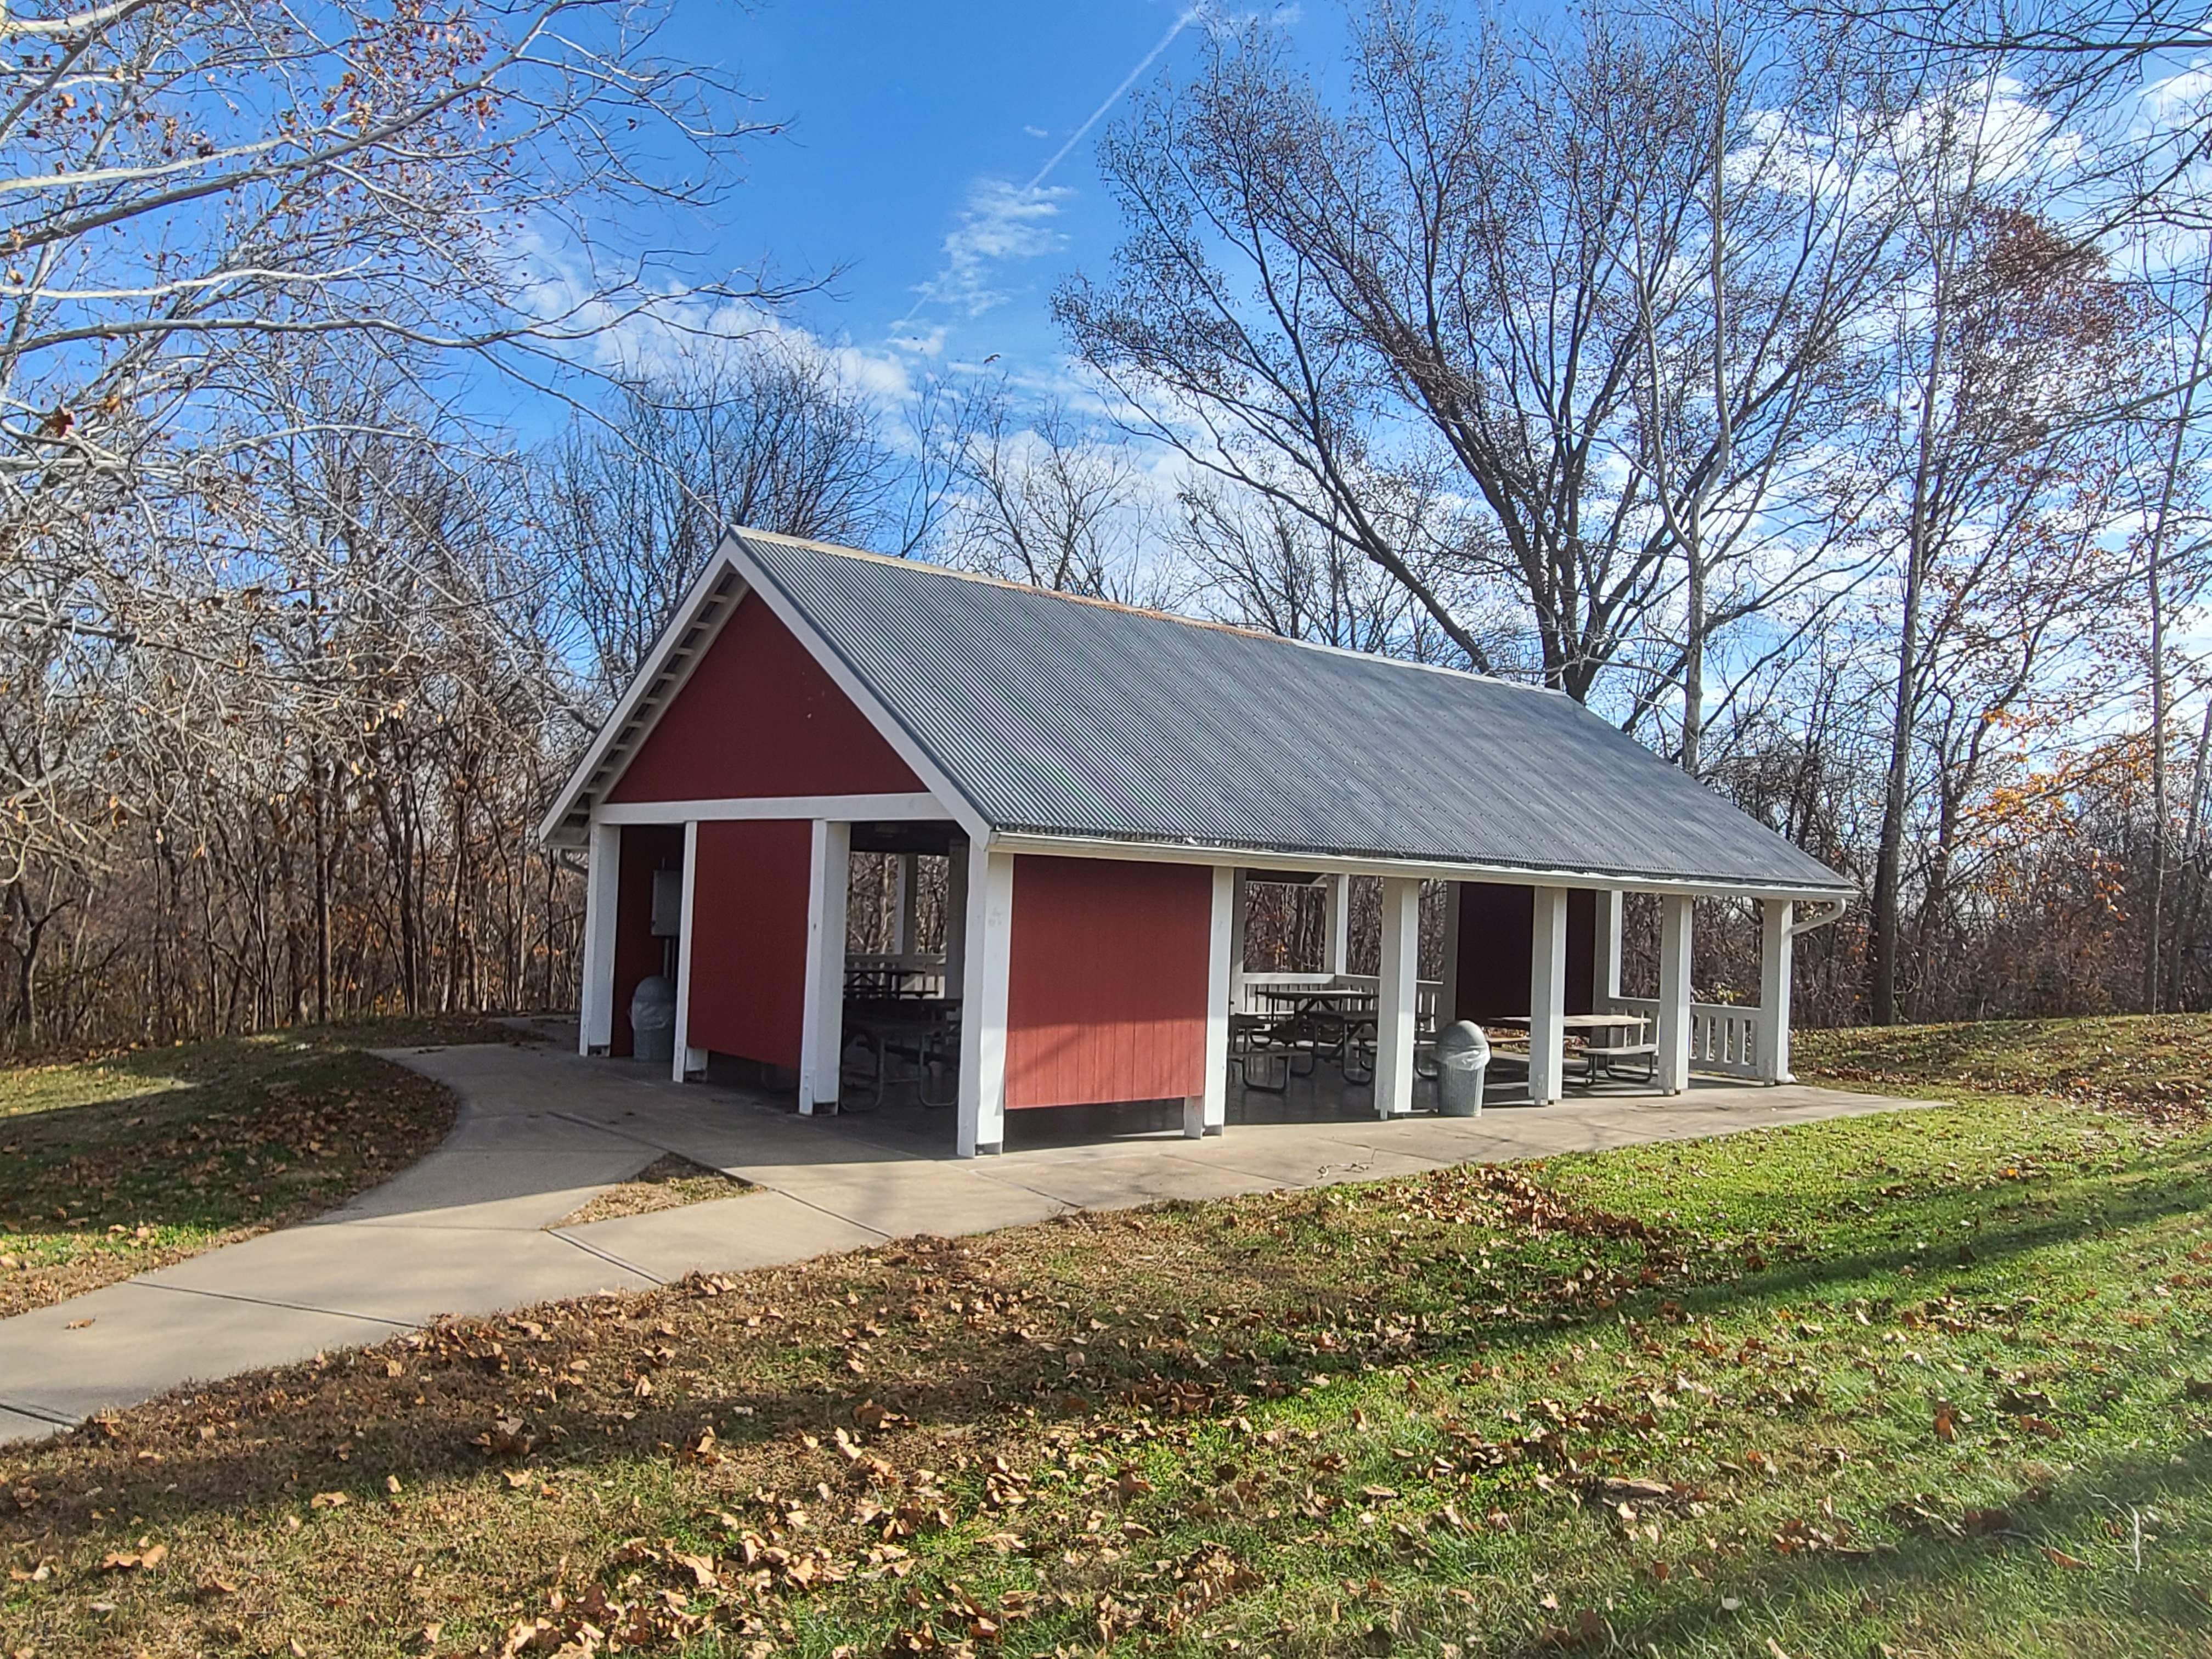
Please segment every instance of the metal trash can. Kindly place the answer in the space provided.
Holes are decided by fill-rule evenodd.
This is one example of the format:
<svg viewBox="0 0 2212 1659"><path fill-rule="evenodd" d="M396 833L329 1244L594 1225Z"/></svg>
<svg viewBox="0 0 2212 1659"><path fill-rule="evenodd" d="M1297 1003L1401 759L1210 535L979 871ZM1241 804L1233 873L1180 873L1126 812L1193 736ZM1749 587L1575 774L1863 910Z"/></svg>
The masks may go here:
<svg viewBox="0 0 2212 1659"><path fill-rule="evenodd" d="M1434 1051L1438 1071L1437 1090L1440 1115L1456 1117L1469 1117L1480 1115L1486 1069L1491 1059L1491 1048L1482 1028L1469 1021L1459 1021L1440 1032Z"/></svg>
<svg viewBox="0 0 2212 1659"><path fill-rule="evenodd" d="M641 981L635 990L629 1009L634 1058L645 1060L672 1061L674 1049L675 988L666 975L653 975Z"/></svg>

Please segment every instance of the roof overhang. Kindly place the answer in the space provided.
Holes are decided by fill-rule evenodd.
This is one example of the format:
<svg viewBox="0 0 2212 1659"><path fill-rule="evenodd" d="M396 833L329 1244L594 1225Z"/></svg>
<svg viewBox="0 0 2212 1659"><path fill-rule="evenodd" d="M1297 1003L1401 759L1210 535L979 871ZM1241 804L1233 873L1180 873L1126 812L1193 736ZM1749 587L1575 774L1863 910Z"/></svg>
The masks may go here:
<svg viewBox="0 0 2212 1659"><path fill-rule="evenodd" d="M1588 890L1622 890L1702 897L1727 897L1824 902L1840 907L1856 896L1856 890L1844 884L1825 887L1780 885L1617 872L1538 868L1492 864L1333 854L1291 848L1196 845L1065 836L1034 831L1006 831L991 836L993 847L1009 853L1241 866L1293 865L1299 871L1418 879L1464 881Z"/></svg>

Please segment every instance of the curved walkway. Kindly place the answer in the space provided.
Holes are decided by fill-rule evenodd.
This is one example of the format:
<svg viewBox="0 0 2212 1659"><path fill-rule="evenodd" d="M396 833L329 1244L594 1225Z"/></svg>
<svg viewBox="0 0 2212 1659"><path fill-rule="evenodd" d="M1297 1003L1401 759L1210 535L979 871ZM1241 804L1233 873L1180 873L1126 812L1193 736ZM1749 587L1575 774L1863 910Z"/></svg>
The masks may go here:
<svg viewBox="0 0 2212 1659"><path fill-rule="evenodd" d="M1471 1161L1491 1162L1747 1130L1924 1103L1811 1087L1702 1086L1674 1099L1596 1097L1539 1110L1506 1108L1469 1121L1430 1117L1233 1123L1224 1136L1192 1142L1170 1132L1033 1147L987 1160L957 1163L937 1152L948 1115L803 1119L762 1096L715 1086L675 1086L644 1066L507 1044L383 1052L457 1091L456 1128L435 1152L401 1176L313 1221L222 1249L55 1306L0 1322L0 1441L32 1437L183 1385L375 1341L446 1315L476 1316L548 1299L652 1286L695 1270L742 1271L923 1232L954 1236L1032 1221L1068 1208L1106 1208L1385 1176ZM744 1179L762 1190L704 1204L556 1229L550 1224L670 1151Z"/></svg>

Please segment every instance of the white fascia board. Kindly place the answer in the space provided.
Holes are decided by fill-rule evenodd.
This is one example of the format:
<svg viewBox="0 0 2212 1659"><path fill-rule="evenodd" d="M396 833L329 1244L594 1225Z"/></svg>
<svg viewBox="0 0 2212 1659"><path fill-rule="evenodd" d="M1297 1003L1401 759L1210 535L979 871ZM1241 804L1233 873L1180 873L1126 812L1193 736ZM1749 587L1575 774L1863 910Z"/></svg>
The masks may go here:
<svg viewBox="0 0 2212 1659"><path fill-rule="evenodd" d="M611 804L592 809L592 823L612 825L750 820L825 820L844 822L949 821L954 817L933 793L710 799Z"/></svg>
<svg viewBox="0 0 2212 1659"><path fill-rule="evenodd" d="M574 810L578 798L656 680L732 562L725 556L725 545L711 556L662 631L587 750L572 771L537 829L539 842L552 844L562 820ZM683 681L714 642L712 634L694 652L678 681L668 690L671 700L681 691ZM733 613L746 594L743 586L730 597L722 621Z"/></svg>
<svg viewBox="0 0 2212 1659"><path fill-rule="evenodd" d="M1729 883L1565 870L1543 870L1436 860L1400 860L1324 854L1284 849L1262 849L1130 842L1103 837L1054 836L1010 831L998 833L993 843L1008 853L1245 867L1296 868L1328 874L1348 874L1591 890L1615 890L1717 897L1747 897L1827 901L1841 908L1849 900L1836 890Z"/></svg>
<svg viewBox="0 0 2212 1659"><path fill-rule="evenodd" d="M978 810L852 672L839 654L820 636L796 607L756 565L744 549L741 535L734 532L726 533L717 558L727 559L744 580L749 589L768 605L769 608L940 802L975 844L988 844L993 839L992 829Z"/></svg>

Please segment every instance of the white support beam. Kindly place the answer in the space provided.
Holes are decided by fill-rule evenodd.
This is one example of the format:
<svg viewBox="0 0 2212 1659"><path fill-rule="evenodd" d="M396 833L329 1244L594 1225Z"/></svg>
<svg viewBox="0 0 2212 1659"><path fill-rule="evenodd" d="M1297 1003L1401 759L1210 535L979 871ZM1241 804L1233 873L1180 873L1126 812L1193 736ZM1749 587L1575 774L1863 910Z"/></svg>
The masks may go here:
<svg viewBox="0 0 2212 1659"><path fill-rule="evenodd" d="M1348 954L1350 877L1341 874L1331 874L1325 878L1326 901L1322 970L1334 976L1346 974Z"/></svg>
<svg viewBox="0 0 2212 1659"><path fill-rule="evenodd" d="M672 1080L680 1084L707 1069L706 1051L689 1046L689 1020L694 955L694 913L696 882L698 826L696 821L684 825L680 911L677 957L677 977L672 1066Z"/></svg>
<svg viewBox="0 0 2212 1659"><path fill-rule="evenodd" d="M1013 898L1013 857L978 840L969 849L957 1152L963 1158L1000 1152L1004 1141L1005 1078L1011 934Z"/></svg>
<svg viewBox="0 0 2212 1659"><path fill-rule="evenodd" d="M869 795L719 798L605 804L593 810L594 821L620 824L667 824L694 821L737 821L830 818L835 821L948 821L954 817L933 795L926 793Z"/></svg>
<svg viewBox="0 0 2212 1659"><path fill-rule="evenodd" d="M811 823L805 996L798 1099L799 1113L811 1115L819 1108L835 1109L839 1095L843 1042L842 1022L851 829L848 823L817 819Z"/></svg>
<svg viewBox="0 0 2212 1659"><path fill-rule="evenodd" d="M1375 1110L1382 1118L1409 1114L1412 1110L1417 1012L1420 882L1417 879L1386 878L1382 884L1382 933L1374 1090Z"/></svg>
<svg viewBox="0 0 2212 1659"><path fill-rule="evenodd" d="M1231 969L1231 1001L1232 1008L1242 1011L1245 1001L1245 981L1249 912L1249 886L1245 871L1239 869L1233 871Z"/></svg>
<svg viewBox="0 0 2212 1659"><path fill-rule="evenodd" d="M1762 931L1761 992L1757 1060L1759 1077L1766 1084L1783 1084L1795 1081L1790 1066L1790 1008L1794 948L1794 905L1787 900L1764 900L1760 902Z"/></svg>
<svg viewBox="0 0 2212 1659"><path fill-rule="evenodd" d="M1668 1095L1681 1093L1688 1087L1691 1045L1692 997L1692 900L1687 896L1668 895L1662 897L1657 1031L1657 1066L1659 1086Z"/></svg>
<svg viewBox="0 0 2212 1659"><path fill-rule="evenodd" d="M1230 1002L1230 971L1235 885L1234 872L1225 866L1212 870L1203 1092L1185 1100L1184 1132L1188 1139L1222 1133L1224 1126L1229 1062Z"/></svg>
<svg viewBox="0 0 2212 1659"><path fill-rule="evenodd" d="M1620 997L1623 948L1624 894L1618 889L1600 889L1595 891L1595 917L1592 988L1597 1008L1607 1009Z"/></svg>
<svg viewBox="0 0 2212 1659"><path fill-rule="evenodd" d="M1567 894L1565 889L1539 886L1532 890L1533 921L1530 970L1529 1098L1534 1104L1547 1105L1561 1099L1564 1084Z"/></svg>
<svg viewBox="0 0 2212 1659"><path fill-rule="evenodd" d="M579 1053L585 1055L611 1052L614 1018L615 969L622 831L619 827L594 822L590 831L586 885L586 903L580 966Z"/></svg>
<svg viewBox="0 0 2212 1659"><path fill-rule="evenodd" d="M919 932L917 916L920 884L917 854L897 854L893 864L895 890L892 953L902 963L910 963L919 952Z"/></svg>

